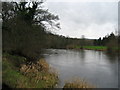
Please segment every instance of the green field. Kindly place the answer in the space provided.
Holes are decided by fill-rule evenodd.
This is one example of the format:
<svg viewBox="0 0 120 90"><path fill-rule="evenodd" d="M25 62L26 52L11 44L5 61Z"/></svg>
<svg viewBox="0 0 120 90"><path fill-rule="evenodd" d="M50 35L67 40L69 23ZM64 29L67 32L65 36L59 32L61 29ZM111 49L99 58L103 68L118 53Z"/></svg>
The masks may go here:
<svg viewBox="0 0 120 90"><path fill-rule="evenodd" d="M104 46L84 46L82 47L86 49L99 50L106 50L108 48Z"/></svg>
<svg viewBox="0 0 120 90"><path fill-rule="evenodd" d="M75 48L77 49L81 49L82 47L82 49L95 50L107 50L107 47L105 46L82 46L84 47L80 46L76 46Z"/></svg>

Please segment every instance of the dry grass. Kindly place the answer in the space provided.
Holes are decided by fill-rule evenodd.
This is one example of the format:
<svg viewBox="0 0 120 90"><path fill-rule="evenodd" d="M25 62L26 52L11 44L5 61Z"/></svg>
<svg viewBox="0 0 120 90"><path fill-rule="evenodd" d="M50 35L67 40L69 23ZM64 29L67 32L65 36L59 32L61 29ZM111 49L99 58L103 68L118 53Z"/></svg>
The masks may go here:
<svg viewBox="0 0 120 90"><path fill-rule="evenodd" d="M21 71L24 75L25 74L33 72L32 73L44 72L42 71L47 72L48 72L49 68L49 64L43 59L41 59L35 63L31 62L30 62L27 64L22 64L20 69L20 73Z"/></svg>
<svg viewBox="0 0 120 90"><path fill-rule="evenodd" d="M91 88L95 88L95 87L89 84L84 80L78 79L80 78L75 78L75 79L71 81L67 81L64 86L63 88L65 89L66 88L86 88L87 90L91 90Z"/></svg>
<svg viewBox="0 0 120 90"><path fill-rule="evenodd" d="M26 65L24 64L21 66L20 71L22 74L30 78L31 78L31 82L33 82L37 84L42 81L45 81L47 84L46 83L45 87L54 87L51 85L54 85L55 81L57 84L58 79L58 75L54 70L53 72L48 70L52 69L50 68L48 63L43 59L41 59L35 63L33 63L31 62Z"/></svg>

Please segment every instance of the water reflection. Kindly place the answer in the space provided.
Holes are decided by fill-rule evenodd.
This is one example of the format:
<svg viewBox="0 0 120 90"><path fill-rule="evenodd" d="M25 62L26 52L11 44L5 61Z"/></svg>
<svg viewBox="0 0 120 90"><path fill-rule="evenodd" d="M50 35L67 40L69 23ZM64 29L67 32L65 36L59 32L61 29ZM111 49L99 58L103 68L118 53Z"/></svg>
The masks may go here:
<svg viewBox="0 0 120 90"><path fill-rule="evenodd" d="M112 63L116 62L117 60L118 62L118 53L116 52L106 52L108 51L104 52L104 53L109 61Z"/></svg>
<svg viewBox="0 0 120 90"><path fill-rule="evenodd" d="M77 77L84 78L89 82L98 87L103 88L114 88L118 87L118 66L117 57L115 56L109 55L108 53L101 51L83 50L66 50L54 49L50 49L45 52L48 53L49 51L49 54L44 56L48 63L49 63L55 68L58 70L59 70L60 76L60 81L59 86L61 87L63 86L65 82L63 81L70 79L68 78Z"/></svg>
<svg viewBox="0 0 120 90"><path fill-rule="evenodd" d="M80 50L79 53L81 57L81 61L82 59L84 62L85 56L85 50Z"/></svg>

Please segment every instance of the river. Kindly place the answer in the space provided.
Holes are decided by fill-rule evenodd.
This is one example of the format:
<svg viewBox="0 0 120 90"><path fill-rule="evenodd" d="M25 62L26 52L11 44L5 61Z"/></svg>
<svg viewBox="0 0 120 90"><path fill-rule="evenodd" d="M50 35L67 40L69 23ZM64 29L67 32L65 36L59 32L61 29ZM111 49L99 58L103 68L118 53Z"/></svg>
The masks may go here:
<svg viewBox="0 0 120 90"><path fill-rule="evenodd" d="M76 78L84 79L84 80L98 88L117 88L118 86L118 60L117 56L110 54L110 55L108 54L104 51L85 50L74 50L56 49L48 49L44 51L44 56L47 62L58 71L59 75L60 83L59 81L58 87L63 87L66 81L71 79Z"/></svg>

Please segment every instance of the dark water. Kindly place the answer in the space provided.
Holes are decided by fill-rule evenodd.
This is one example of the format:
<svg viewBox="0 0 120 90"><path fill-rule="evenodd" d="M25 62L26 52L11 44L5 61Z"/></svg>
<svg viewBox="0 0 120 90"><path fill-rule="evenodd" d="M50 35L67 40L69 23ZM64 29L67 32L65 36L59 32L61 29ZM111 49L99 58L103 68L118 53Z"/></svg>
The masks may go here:
<svg viewBox="0 0 120 90"><path fill-rule="evenodd" d="M53 49L49 49L45 51L44 55L46 60L52 67L56 68L59 73L59 75L60 81L58 85L59 87L63 87L64 84L66 80L67 80L78 77L85 80L91 84L97 87L98 88L117 88L118 86L118 60L117 56L116 56L112 54L107 54L107 53L102 51L84 50L69 50Z"/></svg>

